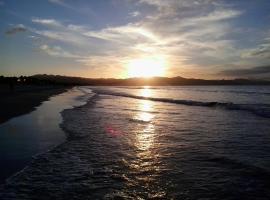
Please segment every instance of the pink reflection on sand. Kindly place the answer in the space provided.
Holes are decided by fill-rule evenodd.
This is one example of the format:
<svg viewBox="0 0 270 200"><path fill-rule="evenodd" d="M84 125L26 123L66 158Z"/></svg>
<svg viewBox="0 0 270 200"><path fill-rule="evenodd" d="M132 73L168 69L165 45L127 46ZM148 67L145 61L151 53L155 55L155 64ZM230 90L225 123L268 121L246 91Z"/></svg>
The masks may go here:
<svg viewBox="0 0 270 200"><path fill-rule="evenodd" d="M122 135L125 133L115 127L111 126L113 125L107 124L105 127L106 133L109 135L113 137L117 137Z"/></svg>

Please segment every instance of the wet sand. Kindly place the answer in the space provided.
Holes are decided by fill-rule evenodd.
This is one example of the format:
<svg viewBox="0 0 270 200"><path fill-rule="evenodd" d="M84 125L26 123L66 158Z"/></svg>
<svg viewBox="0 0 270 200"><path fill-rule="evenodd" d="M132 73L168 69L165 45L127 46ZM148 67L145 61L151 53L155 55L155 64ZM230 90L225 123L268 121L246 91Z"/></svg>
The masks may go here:
<svg viewBox="0 0 270 200"><path fill-rule="evenodd" d="M13 91L10 91L8 86L2 85L0 87L0 124L5 122L14 117L22 115L28 113L32 111L44 101L49 99L49 97L65 92L70 87L56 86L16 86Z"/></svg>
<svg viewBox="0 0 270 200"><path fill-rule="evenodd" d="M78 98L84 93L75 87L63 93L49 97L49 94L61 93L61 88L48 89L37 92L32 91L36 88L20 88L25 91L21 93L22 99L24 94L35 100L40 99L47 94L49 99L42 102L41 105L36 107L34 111L11 119L4 123L0 124L0 178L0 185L5 182L6 179L18 172L31 163L35 156L43 153L54 148L56 146L64 142L66 138L65 134L62 130L59 125L62 121L61 113L63 110L73 108L73 106L79 106L84 104L84 99ZM25 90L31 90L32 96L27 92ZM38 95L42 93L44 95ZM18 97L18 103L20 100Z"/></svg>

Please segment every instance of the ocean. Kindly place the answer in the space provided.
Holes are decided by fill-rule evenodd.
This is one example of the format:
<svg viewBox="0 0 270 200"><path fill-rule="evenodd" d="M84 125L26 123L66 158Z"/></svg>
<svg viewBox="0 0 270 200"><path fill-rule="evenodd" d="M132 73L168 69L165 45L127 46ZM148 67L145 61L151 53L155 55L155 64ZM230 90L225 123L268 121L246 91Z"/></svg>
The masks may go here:
<svg viewBox="0 0 270 200"><path fill-rule="evenodd" d="M82 86L75 89L74 95L85 103L70 107L61 112L62 120L59 125L66 134L66 140L54 148L35 157L29 165L20 172L8 179L5 185L0 187L0 199L185 199L189 200L224 199L270 199L270 86L193 86L161 87L157 86L147 87L98 87Z"/></svg>

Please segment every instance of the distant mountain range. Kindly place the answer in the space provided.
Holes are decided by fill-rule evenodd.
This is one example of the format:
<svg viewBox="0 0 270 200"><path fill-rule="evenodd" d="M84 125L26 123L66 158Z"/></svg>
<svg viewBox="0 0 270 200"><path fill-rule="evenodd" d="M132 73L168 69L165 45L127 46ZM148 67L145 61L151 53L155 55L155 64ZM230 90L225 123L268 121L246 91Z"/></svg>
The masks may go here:
<svg viewBox="0 0 270 200"><path fill-rule="evenodd" d="M39 74L30 77L42 81L48 81L57 84L61 84L84 85L94 85L111 86L109 85L117 86L115 85L122 86L141 86L146 85L153 86L155 85L164 86L191 85L270 85L270 81L263 80L245 79L220 80L206 80L202 79L184 78L179 76L170 78L166 77L139 78L116 79L114 78L90 78L74 77L55 75Z"/></svg>
<svg viewBox="0 0 270 200"><path fill-rule="evenodd" d="M82 85L105 86L143 86L147 85L152 86L170 86L193 85L270 85L270 81L265 80L245 79L220 80L209 80L188 78L184 78L179 76L170 78L166 77L139 78L116 79L114 78L90 78L74 77L57 75L37 74L39 75L28 76L12 77L8 77L0 76L0 84L10 84L15 85L13 84L34 85Z"/></svg>

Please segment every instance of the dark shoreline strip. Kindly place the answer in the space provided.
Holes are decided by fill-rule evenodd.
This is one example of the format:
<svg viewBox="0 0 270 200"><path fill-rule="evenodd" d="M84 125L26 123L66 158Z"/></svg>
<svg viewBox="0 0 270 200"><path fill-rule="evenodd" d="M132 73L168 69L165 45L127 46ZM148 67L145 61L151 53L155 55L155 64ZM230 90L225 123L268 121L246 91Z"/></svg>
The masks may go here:
<svg viewBox="0 0 270 200"><path fill-rule="evenodd" d="M14 117L15 117L28 113L32 111L44 101L48 100L51 96L59 94L64 92L71 87L53 86L39 86L27 87L27 89L22 86L21 88L12 92L6 92L0 91L0 124L5 122Z"/></svg>

